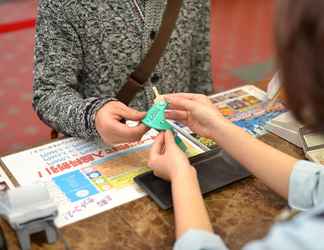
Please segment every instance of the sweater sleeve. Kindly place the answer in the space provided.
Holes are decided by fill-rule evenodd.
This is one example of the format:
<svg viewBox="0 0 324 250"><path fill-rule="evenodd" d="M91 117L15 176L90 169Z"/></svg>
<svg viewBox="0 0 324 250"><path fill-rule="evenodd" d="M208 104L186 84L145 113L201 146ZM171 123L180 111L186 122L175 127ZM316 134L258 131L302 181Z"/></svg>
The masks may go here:
<svg viewBox="0 0 324 250"><path fill-rule="evenodd" d="M41 120L54 129L67 135L88 139L99 136L95 128L94 119L96 111L113 98L107 97L102 98L95 97L85 98L78 92L79 84L79 78L83 67L82 46L75 28L66 15L61 1L43 0L39 2L37 19L36 36L34 66L33 97L33 107Z"/></svg>

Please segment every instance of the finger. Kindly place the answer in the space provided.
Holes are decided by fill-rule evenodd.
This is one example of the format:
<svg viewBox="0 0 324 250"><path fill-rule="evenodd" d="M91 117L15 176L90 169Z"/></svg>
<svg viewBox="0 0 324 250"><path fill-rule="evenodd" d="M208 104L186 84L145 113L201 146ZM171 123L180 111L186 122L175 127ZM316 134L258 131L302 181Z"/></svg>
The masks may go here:
<svg viewBox="0 0 324 250"><path fill-rule="evenodd" d="M125 105L121 106L116 110L116 113L120 116L125 119L136 121L143 119L146 114L146 112L141 112L129 107Z"/></svg>
<svg viewBox="0 0 324 250"><path fill-rule="evenodd" d="M156 158L156 156L161 154L164 143L164 134L163 132L161 133L155 138L154 143L152 146L150 153L150 159L154 159L155 156Z"/></svg>
<svg viewBox="0 0 324 250"><path fill-rule="evenodd" d="M143 136L146 132L150 130L151 129L142 124L137 125L139 126L134 127L130 127L126 125L125 136L129 139L127 140L134 141L139 141Z"/></svg>
<svg viewBox="0 0 324 250"><path fill-rule="evenodd" d="M176 145L175 142L174 136L171 130L169 130L165 132L165 143L166 149L175 145Z"/></svg>
<svg viewBox="0 0 324 250"><path fill-rule="evenodd" d="M189 99L178 97L167 97L166 100L167 100L169 104L168 109L173 109L184 110L191 111L197 106L197 102L194 101Z"/></svg>
<svg viewBox="0 0 324 250"><path fill-rule="evenodd" d="M169 119L175 120L178 121L186 121L188 118L188 112L184 111L174 110L166 110L165 115L166 118Z"/></svg>
<svg viewBox="0 0 324 250"><path fill-rule="evenodd" d="M205 104L211 102L209 98L205 95L201 94L183 93L178 93L174 94L168 94L165 99L168 100L168 98L182 98L187 99L200 103Z"/></svg>
<svg viewBox="0 0 324 250"><path fill-rule="evenodd" d="M116 137L120 137L119 138L130 142L140 140L143 135L150 129L141 124L135 127L130 127L123 123L117 120L112 120L110 123L111 128Z"/></svg>
<svg viewBox="0 0 324 250"><path fill-rule="evenodd" d="M192 100L196 100L202 98L200 97L204 95L199 94L189 93L174 93L172 94L166 94L162 96L165 98L184 98Z"/></svg>
<svg viewBox="0 0 324 250"><path fill-rule="evenodd" d="M170 101L166 101L168 102L168 106L167 107L166 112L169 110L187 111L187 109L181 105L178 105L178 97L177 99L173 99Z"/></svg>

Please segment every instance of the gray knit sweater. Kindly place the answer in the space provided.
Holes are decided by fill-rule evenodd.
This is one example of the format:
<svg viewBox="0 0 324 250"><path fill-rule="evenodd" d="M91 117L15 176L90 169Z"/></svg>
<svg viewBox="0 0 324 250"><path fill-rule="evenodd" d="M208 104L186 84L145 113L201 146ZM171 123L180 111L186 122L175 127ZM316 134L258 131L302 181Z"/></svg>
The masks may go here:
<svg viewBox="0 0 324 250"><path fill-rule="evenodd" d="M133 71L143 58L148 50L154 38L154 32L158 31L165 6L167 0L139 0L145 18L144 23L132 0L40 0L38 9L35 50L35 60L33 90L33 105L40 119L53 128L67 135L89 139L98 136L95 128L94 119L97 110L114 97L126 81L129 74ZM147 110L152 103L153 96L150 86L155 84L161 93L180 92L193 92L206 93L211 91L211 82L209 44L209 1L184 0L180 15L170 41L165 52L147 84L145 90L138 94L129 105L140 110Z"/></svg>

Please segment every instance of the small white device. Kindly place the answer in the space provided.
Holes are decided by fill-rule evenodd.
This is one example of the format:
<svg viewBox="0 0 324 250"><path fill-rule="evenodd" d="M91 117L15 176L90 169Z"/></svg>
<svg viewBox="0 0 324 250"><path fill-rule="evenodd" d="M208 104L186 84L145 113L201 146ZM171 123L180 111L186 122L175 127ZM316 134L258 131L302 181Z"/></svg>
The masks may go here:
<svg viewBox="0 0 324 250"><path fill-rule="evenodd" d="M303 146L303 148L306 158L322 165L324 164L324 135L320 132L322 131L317 131L313 129L310 129L306 127L302 127L299 131Z"/></svg>
<svg viewBox="0 0 324 250"><path fill-rule="evenodd" d="M54 220L57 216L58 212L57 206L51 198L45 185L41 183L19 187L2 192L0 192L0 216L4 218L16 232L20 245L22 250L27 250L31 248L30 235L39 232L45 231L48 243L53 243L57 241L58 237L55 225L54 224Z"/></svg>
<svg viewBox="0 0 324 250"><path fill-rule="evenodd" d="M265 129L295 145L298 147L302 148L302 142L300 138L299 131L299 129L304 126L303 125L296 121L291 113L287 112L285 112L270 121L265 125Z"/></svg>

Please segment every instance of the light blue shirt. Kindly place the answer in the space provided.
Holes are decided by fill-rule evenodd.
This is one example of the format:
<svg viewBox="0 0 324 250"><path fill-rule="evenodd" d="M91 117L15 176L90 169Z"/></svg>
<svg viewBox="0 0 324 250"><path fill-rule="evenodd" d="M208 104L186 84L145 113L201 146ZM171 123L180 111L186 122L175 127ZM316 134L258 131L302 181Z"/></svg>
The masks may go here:
<svg viewBox="0 0 324 250"><path fill-rule="evenodd" d="M252 242L243 247L243 250L286 250L290 249L297 250L324 250L324 167L308 161L298 161L296 164L290 177L288 200L290 207L307 212L301 213L292 220L288 222L282 222L274 224L268 235L262 240ZM223 241L217 234L213 234L205 231L192 229L186 232L182 237L178 239L173 250L228 250ZM321 219L318 215L322 214Z"/></svg>

